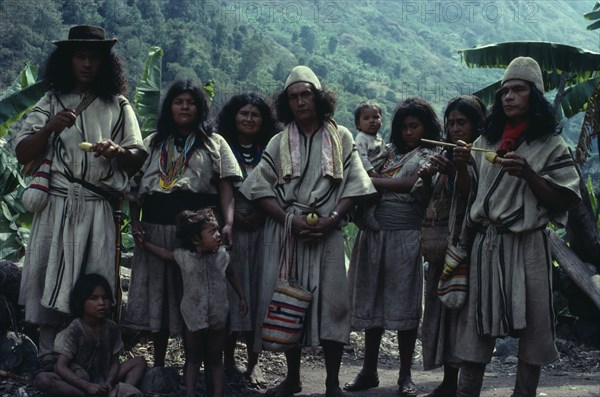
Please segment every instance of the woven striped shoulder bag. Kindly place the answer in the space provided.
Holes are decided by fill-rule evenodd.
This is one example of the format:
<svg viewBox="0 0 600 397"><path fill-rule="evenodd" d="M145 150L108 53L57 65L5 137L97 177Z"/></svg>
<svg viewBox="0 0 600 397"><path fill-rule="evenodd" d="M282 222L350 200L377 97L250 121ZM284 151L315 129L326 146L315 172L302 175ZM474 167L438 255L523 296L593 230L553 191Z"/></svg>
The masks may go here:
<svg viewBox="0 0 600 397"><path fill-rule="evenodd" d="M468 236L466 224L467 213L468 209L466 205L469 200L460 204L465 204L463 211L458 211L459 196L455 194L452 201L450 212L450 227L447 247L443 270L438 283L437 294L443 305L450 309L460 309L466 302L468 291L468 282L469 272L468 265L469 249Z"/></svg>
<svg viewBox="0 0 600 397"><path fill-rule="evenodd" d="M283 352L297 345L304 329L306 315L313 298L313 294L298 284L295 279L293 271L295 262L295 243L292 234L292 224L293 214L288 213L285 220L280 257L279 275L262 327L261 335L264 350Z"/></svg>
<svg viewBox="0 0 600 397"><path fill-rule="evenodd" d="M30 212L37 212L41 210L45 207L48 200L53 153L54 137L52 133L51 142L43 159L39 164L33 173L31 174L32 178L24 192L22 198L22 202L25 208Z"/></svg>
<svg viewBox="0 0 600 397"><path fill-rule="evenodd" d="M55 142L58 139L56 134L52 133L50 137L50 143L42 161L36 164L35 171L31 172L33 162L24 167L22 172L28 176L33 176L24 192L22 198L23 206L30 212L37 212L41 210L46 206L49 196L49 190L52 164ZM80 115L97 97L94 93L85 96L75 110L76 117ZM62 103L56 96L58 102Z"/></svg>

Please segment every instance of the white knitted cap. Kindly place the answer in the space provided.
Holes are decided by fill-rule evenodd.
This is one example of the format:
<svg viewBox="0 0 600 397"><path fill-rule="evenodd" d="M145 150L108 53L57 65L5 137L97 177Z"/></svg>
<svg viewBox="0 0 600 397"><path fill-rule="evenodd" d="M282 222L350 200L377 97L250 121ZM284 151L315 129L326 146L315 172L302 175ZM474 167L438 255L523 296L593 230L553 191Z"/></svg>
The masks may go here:
<svg viewBox="0 0 600 397"><path fill-rule="evenodd" d="M293 68L285 83L284 90L285 90L291 85L298 82L304 82L311 83L317 90L321 90L321 84L319 80L313 71L309 67L302 65L300 65Z"/></svg>
<svg viewBox="0 0 600 397"><path fill-rule="evenodd" d="M541 69L538 63L532 57L517 57L511 61L505 71L501 84L504 85L505 82L509 80L518 79L530 82L534 84L536 88L540 90L540 92L544 93L544 87Z"/></svg>

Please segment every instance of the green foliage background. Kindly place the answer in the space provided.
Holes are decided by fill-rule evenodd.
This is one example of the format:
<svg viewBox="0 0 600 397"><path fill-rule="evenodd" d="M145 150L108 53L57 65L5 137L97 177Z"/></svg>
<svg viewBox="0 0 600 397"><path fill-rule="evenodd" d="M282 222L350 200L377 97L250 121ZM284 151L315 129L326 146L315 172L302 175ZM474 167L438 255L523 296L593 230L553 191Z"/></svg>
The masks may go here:
<svg viewBox="0 0 600 397"><path fill-rule="evenodd" d="M186 0L4 0L0 4L0 55L3 65L0 71L0 87L6 89L27 61L41 66L52 47L51 40L65 38L69 26L85 23L100 25L120 40L115 49L125 60L130 87L135 87L142 73L143 63L151 45L164 49L163 82L190 77L202 81L213 79L216 85L215 110L233 94L241 91L255 90L269 96L281 86L289 70L296 64L308 64L339 97L336 119L341 123L353 128L352 110L360 100L375 99L383 104L388 122L397 102L411 95L419 95L434 103L438 112L454 96L481 88L501 76L501 70L469 70L460 60L457 50L485 43L518 40L539 40L559 42L599 51L598 33L586 31L583 15L594 7L594 0L494 1L469 2L368 0L364 1L292 0L288 1L252 0L221 1Z"/></svg>
<svg viewBox="0 0 600 397"><path fill-rule="evenodd" d="M337 122L354 130L353 109L361 100L374 99L381 103L384 110L384 125L381 132L386 136L396 103L410 96L420 96L431 102L440 116L446 103L454 96L475 91L499 79L503 72L499 69L469 69L460 58L459 50L489 43L523 40L533 40L557 42L600 52L600 30L588 31L584 14L592 10L596 0L484 0L478 1L328 0L0 0L0 98L9 95L14 89L13 83L25 65L30 63L33 74L38 64L43 71L43 63L54 46L50 41L65 38L69 27L78 24L93 24L103 26L109 36L120 39L114 50L125 60L130 100L137 100L135 90L154 93L176 79L192 78L204 84L210 79L215 85L215 95L212 102L215 113L232 94L252 90L270 97L281 88L291 68L298 64L308 64L338 97ZM159 47L154 56L162 55L162 87L153 86L149 75L144 75L144 63L152 47ZM12 215L19 210L10 207L13 201L8 196L1 205L5 220L0 225L0 233L14 233L17 227ZM589 185L598 190L600 170L597 147L584 167L584 172L592 177ZM572 146L576 143L582 121L580 116L564 122L564 136ZM16 178L10 152L3 147L3 176ZM16 255L20 245L17 241L6 248ZM140 120L146 128L152 128L152 117ZM349 241L356 231L347 229ZM147 108L147 103L135 103Z"/></svg>

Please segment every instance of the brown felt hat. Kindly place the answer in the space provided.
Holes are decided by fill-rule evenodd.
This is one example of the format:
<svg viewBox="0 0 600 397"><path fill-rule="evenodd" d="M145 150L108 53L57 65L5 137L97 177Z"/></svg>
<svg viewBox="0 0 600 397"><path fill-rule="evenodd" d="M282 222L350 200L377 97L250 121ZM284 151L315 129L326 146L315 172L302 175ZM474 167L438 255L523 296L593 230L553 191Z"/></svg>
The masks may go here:
<svg viewBox="0 0 600 397"><path fill-rule="evenodd" d="M117 42L117 38L105 39L105 30L100 27L89 25L78 25L70 28L67 40L54 40L52 43L60 47L65 46L82 45L103 47L109 49Z"/></svg>

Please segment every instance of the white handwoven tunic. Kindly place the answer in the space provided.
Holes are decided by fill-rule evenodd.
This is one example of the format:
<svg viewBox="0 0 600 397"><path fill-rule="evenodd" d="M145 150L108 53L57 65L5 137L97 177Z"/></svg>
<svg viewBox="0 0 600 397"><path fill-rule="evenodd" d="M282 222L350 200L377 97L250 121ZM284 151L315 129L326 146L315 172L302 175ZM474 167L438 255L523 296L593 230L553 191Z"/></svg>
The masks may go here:
<svg viewBox="0 0 600 397"><path fill-rule="evenodd" d="M125 97L118 95L107 101L97 98L78 116L74 126L64 130L55 138L51 172L49 201L45 207L34 215L29 242L24 262L19 303L26 306L26 320L33 323L60 326L65 318L58 313L69 314L69 294L74 284L81 274L98 273L107 278L114 292L115 272L115 228L111 207L108 202L77 183L70 183L64 175L84 180L102 189L112 192L122 192L127 189L129 178L116 159L108 159L80 150L78 146L83 140L94 143L106 139L111 139L124 148L144 150L138 123L132 108ZM16 144L38 131L58 112L67 107L76 108L84 96L74 93L57 96L48 92L37 104L26 120L16 140Z"/></svg>
<svg viewBox="0 0 600 397"><path fill-rule="evenodd" d="M474 200L469 211L468 224L476 233L470 257L469 293L468 304L460 311L457 335L457 356L466 361L484 363L490 362L495 337L517 334L520 338L519 358L529 364L542 365L554 361L558 356L554 341L554 321L552 305L551 276L552 261L545 230L549 220L559 227L566 223L567 213L553 213L543 205L524 179L505 174L498 165L486 161L482 153L472 152L478 174ZM533 170L552 184L572 191L579 196L579 178L562 137L553 135L530 143L524 142L514 151L526 159ZM490 144L483 136L474 141L474 146L495 151L496 145Z"/></svg>
<svg viewBox="0 0 600 397"><path fill-rule="evenodd" d="M299 215L306 213L312 204L319 216L328 216L342 198L351 198L374 194L375 190L360 161L351 133L345 127L337 126L342 149L343 181L337 182L322 175L321 158L323 128L308 137L300 133L302 175L282 184L277 183L280 166L280 141L282 133L277 134L269 143L258 166L248 177L239 191L251 200L269 197L274 198L285 211ZM340 229L335 229L319 242L296 241L296 274L298 282L305 288L315 293L306 321L307 323L303 346L318 346L321 340L330 340L344 343L348 341L350 329L350 307L348 286L344 262L343 236ZM268 217L263 232L263 244L255 335L255 351L261 351L261 328L279 271L281 240L283 225Z"/></svg>

